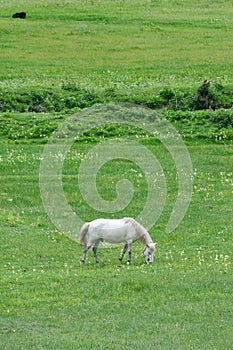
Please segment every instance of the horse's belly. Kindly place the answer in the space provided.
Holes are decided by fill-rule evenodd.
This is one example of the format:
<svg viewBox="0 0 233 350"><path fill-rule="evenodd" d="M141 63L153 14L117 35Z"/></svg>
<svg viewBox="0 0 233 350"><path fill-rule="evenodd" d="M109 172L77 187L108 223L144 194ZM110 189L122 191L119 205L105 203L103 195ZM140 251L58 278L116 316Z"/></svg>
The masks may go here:
<svg viewBox="0 0 233 350"><path fill-rule="evenodd" d="M111 243L120 243L128 240L128 236L126 231L125 233L123 229L122 232L118 232L120 231L113 229L109 229L111 230L103 230L102 234L102 238L107 241Z"/></svg>

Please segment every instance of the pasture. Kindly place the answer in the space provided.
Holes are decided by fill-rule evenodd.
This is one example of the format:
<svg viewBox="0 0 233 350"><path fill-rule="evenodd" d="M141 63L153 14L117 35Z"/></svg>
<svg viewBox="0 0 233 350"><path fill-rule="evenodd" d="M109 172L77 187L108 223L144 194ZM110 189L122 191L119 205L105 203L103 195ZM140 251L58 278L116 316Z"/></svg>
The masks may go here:
<svg viewBox="0 0 233 350"><path fill-rule="evenodd" d="M33 2L11 0L7 4L1 0L1 85L14 89L35 86L52 87L60 86L64 83L76 83L82 87L92 88L100 92L115 94L129 95L132 91L138 95L142 93L150 94L160 88L168 86L189 87L197 86L203 79L219 81L223 84L232 84L232 48L230 44L232 37L232 1L226 1L169 1L163 0L153 1L149 0L141 1L90 1L41 1L35 5ZM11 15L19 9L27 13L26 20L12 19Z"/></svg>
<svg viewBox="0 0 233 350"><path fill-rule="evenodd" d="M148 188L144 172L133 162L116 158L106 163L99 170L96 183L102 199L113 201L117 196L117 182L127 178L134 186L134 194L130 205L116 213L104 213L92 207L84 199L80 190L77 175L86 154L97 145L103 143L113 137L135 139L140 145L148 148L161 165L166 179L167 192L164 208L156 223L148 232L157 245L153 264L146 265L143 255L143 245L139 242L133 243L132 262L118 260L123 245L102 245L98 252L100 263L96 264L93 254L89 250L84 266L81 262L82 248L76 241L70 239L52 223L44 207L39 183L44 147L51 134L62 121L81 107L98 102L152 100L156 94L160 97L179 89L179 98L188 91L195 92L205 78L227 88L227 106L231 100L232 80L232 49L230 45L232 30L232 1L130 1L41 1L37 3L13 0L6 3L0 0L1 46L0 94L1 104L0 129L0 350L49 349L168 349L219 350L232 348L232 209L233 185L232 108L200 111L166 109L160 111L182 136L190 156L193 169L193 194L188 210L179 226L172 233L166 233L166 228L178 191L176 168L171 155L161 142L136 129L116 126L95 129L75 141L64 159L57 153L57 161L63 161L62 186L66 200L76 215L86 221L100 217L119 218L125 216L136 217L146 204ZM69 109L63 102L69 93L78 95L85 105L71 104ZM12 14L18 11L28 12L26 19L12 19ZM59 109L53 108L53 97L58 95ZM25 108L36 100L36 109ZM139 162L144 163L144 155L139 153Z"/></svg>
<svg viewBox="0 0 233 350"><path fill-rule="evenodd" d="M101 248L99 252L100 264L95 263L93 255L90 251L84 266L80 264L81 247L61 234L52 224L45 213L40 196L38 181L39 165L43 145L7 145L1 144L1 214L1 347L5 349L71 349L75 348L112 349L140 349L145 346L150 349L226 349L231 347L232 313L231 301L232 293L231 259L232 249L232 211L229 204L232 200L232 161L233 153L231 145L206 145L190 146L189 150L195 171L194 192L188 212L182 223L174 233L165 234L165 228L176 186L175 178L169 172L171 160L164 158L163 149L160 145L151 146L156 154L163 162L163 166L167 171L170 191L168 203L162 216L150 232L151 237L158 243L153 265L146 266L142 252L143 247L139 242L133 245L132 262L129 266L126 261L119 263L118 259L122 246ZM75 189L77 185L73 174L80 159L87 146L83 145L75 145L68 160L64 176L64 184L66 195L74 209L85 217L88 211ZM145 189L144 184L139 173L132 169L127 171L138 192L130 211L122 214L134 215L141 204ZM119 165L115 162L104 169L103 179L99 184L103 196L109 196L107 182L114 182L115 178L123 175L118 173ZM95 217L95 213L89 212L90 216Z"/></svg>

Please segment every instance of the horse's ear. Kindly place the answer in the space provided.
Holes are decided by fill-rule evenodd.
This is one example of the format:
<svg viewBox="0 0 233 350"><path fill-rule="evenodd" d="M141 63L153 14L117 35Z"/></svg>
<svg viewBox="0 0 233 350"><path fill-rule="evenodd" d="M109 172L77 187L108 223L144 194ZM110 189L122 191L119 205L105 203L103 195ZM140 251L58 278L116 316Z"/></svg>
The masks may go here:
<svg viewBox="0 0 233 350"><path fill-rule="evenodd" d="M156 247L156 243L151 243L146 246L153 251L155 251Z"/></svg>

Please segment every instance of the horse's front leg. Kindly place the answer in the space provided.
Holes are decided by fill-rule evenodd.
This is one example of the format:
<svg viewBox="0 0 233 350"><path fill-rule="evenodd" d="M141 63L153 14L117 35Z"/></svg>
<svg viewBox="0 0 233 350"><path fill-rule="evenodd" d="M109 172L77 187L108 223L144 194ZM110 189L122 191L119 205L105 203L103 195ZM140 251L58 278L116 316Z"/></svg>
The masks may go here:
<svg viewBox="0 0 233 350"><path fill-rule="evenodd" d="M119 261L122 261L126 251L127 251L128 245L128 243L126 243L122 251L122 253L119 259Z"/></svg>
<svg viewBox="0 0 233 350"><path fill-rule="evenodd" d="M99 259L97 253L98 246L100 242L100 240L98 241L96 241L95 245L93 247L93 251L96 263L99 263Z"/></svg>
<svg viewBox="0 0 233 350"><path fill-rule="evenodd" d="M128 243L128 261L130 264L131 260L132 247L132 243Z"/></svg>

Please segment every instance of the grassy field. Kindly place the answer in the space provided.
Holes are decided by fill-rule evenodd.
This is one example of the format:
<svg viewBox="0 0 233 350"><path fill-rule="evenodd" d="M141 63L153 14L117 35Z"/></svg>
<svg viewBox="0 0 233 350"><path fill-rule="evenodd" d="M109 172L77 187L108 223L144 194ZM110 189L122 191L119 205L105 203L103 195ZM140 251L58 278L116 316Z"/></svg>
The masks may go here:
<svg viewBox="0 0 233 350"><path fill-rule="evenodd" d="M158 86L198 86L201 80L208 79L215 81L220 81L224 84L232 84L232 59L231 35L233 26L232 19L232 1L226 1L149 1L41 1L37 3L26 1L16 1L12 0L7 3L0 0L1 12L1 72L0 76L2 84L12 87L38 85L49 86L60 85L65 81L73 81L83 86L92 87L99 90L109 88L123 90L125 95L130 90L150 91ZM10 17L15 11L27 11L27 20L15 20Z"/></svg>
<svg viewBox="0 0 233 350"><path fill-rule="evenodd" d="M232 232L233 164L232 63L233 6L231 1L168 1L164 0L80 1L0 1L0 60L0 262L0 349L8 350L49 349L99 349L223 350L232 348ZM65 236L51 221L44 207L39 182L44 147L52 132L69 116L95 103L108 101L141 102L147 106L160 107L158 114L168 120L182 136L191 158L194 179L192 199L184 219L172 233L166 234L166 227L177 196L177 174L173 159L162 143L135 129L118 125L94 129L73 144L64 161L62 171L62 187L67 201L74 213L85 221L102 216L114 217L129 216L136 217L145 204L148 190L144 171L131 162L116 159L105 164L98 173L97 180L98 191L105 200L114 200L117 195L116 183L125 177L134 185L134 196L129 206L119 212L105 214L88 205L80 193L77 174L86 154L99 143L115 136L119 138L128 136L148 148L160 163L166 179L167 193L164 208L157 222L149 231L158 248L152 265L146 265L142 252L143 247L139 242L133 245L132 264L119 263L118 259L122 246L103 245L99 252L100 264L95 264L92 252L88 253L85 265L80 264L81 245ZM204 111L191 108L197 90L204 79L211 80L210 108ZM10 17L17 11L27 11L26 20L16 20ZM144 155L140 153L137 158L144 164ZM58 152L57 161L64 160Z"/></svg>
<svg viewBox="0 0 233 350"><path fill-rule="evenodd" d="M150 233L153 239L159 243L153 266L146 266L142 254L142 247L139 243L134 245L133 260L131 266L125 263L119 264L118 259L121 247L110 247L100 250L100 264L96 265L91 251L84 266L80 265L81 247L61 234L49 220L44 210L39 191L38 178L40 158L43 145L1 145L1 211L0 215L1 237L1 349L8 349L84 349L88 348L97 349L140 349L145 346L150 349L231 349L232 309L231 305L232 289L231 263L232 243L232 212L229 204L232 200L232 167L233 151L231 145L208 145L188 146L195 172L194 191L191 204L184 220L177 230L171 234L165 234L165 228L175 193L176 181L169 172L171 160L164 158L164 151L162 145L150 145L151 149L162 162L169 184L169 200L162 216ZM87 144L75 145L67 161L64 177L64 186L67 198L78 215L90 218L96 216L78 196L74 174L80 159L77 155L86 153ZM110 168L105 168L100 189L105 196L111 197L105 183L119 177L118 164L114 163ZM134 200L134 204L125 214L134 216L141 204L145 189L143 181L138 185L137 179L128 172L129 178L136 186L139 195Z"/></svg>

